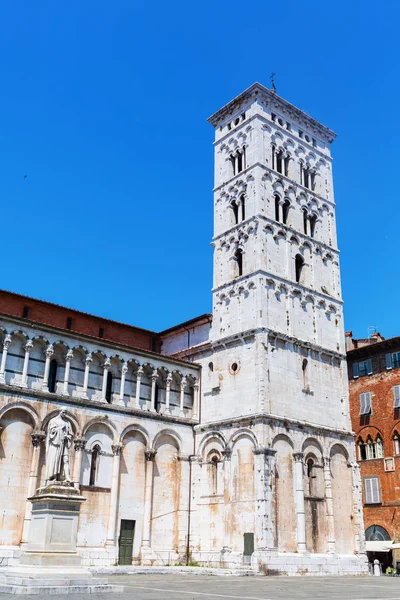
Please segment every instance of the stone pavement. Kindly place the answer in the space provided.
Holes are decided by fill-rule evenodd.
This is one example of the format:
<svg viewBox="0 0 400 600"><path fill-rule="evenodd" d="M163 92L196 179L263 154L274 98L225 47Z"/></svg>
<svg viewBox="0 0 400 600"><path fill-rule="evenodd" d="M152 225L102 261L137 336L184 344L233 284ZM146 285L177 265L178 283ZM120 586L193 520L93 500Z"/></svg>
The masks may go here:
<svg viewBox="0 0 400 600"><path fill-rule="evenodd" d="M123 584L125 592L113 596L113 600L253 600L281 600L285 599L340 600L400 600L400 578L362 576L355 577L221 577L200 575L195 577L188 574L178 575L125 575L108 577L109 582ZM108 600L110 596L104 592L89 596L98 600ZM89 595L74 595L67 596L72 600L87 600ZM1 600L8 600L16 597L6 594L0 594ZM37 600L38 596L24 596L25 599Z"/></svg>

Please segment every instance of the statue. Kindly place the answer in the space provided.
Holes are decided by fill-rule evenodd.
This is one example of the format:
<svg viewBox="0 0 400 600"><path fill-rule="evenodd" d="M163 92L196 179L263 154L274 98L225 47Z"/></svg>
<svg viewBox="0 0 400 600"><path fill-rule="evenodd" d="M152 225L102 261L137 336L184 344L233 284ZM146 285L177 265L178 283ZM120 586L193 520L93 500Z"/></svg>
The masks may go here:
<svg viewBox="0 0 400 600"><path fill-rule="evenodd" d="M63 408L58 415L50 420L48 427L46 442L46 474L45 478L46 482L52 481L61 481L63 476L63 480L67 482L71 481L70 477L69 460L69 449L71 446L73 437L71 425L65 416L67 411Z"/></svg>

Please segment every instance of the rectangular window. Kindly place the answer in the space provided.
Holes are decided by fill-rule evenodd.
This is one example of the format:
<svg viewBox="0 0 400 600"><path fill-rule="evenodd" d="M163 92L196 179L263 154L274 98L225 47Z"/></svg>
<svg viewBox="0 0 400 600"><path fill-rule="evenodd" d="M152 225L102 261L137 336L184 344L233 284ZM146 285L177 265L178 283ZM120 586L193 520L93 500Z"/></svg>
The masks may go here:
<svg viewBox="0 0 400 600"><path fill-rule="evenodd" d="M312 138L312 141L313 147L317 147L317 142L315 138Z"/></svg>
<svg viewBox="0 0 400 600"><path fill-rule="evenodd" d="M303 138L303 131L299 129L298 132L300 138Z"/></svg>
<svg viewBox="0 0 400 600"><path fill-rule="evenodd" d="M394 352L396 353L392 353L392 364L393 368L398 368L400 365L400 352Z"/></svg>
<svg viewBox="0 0 400 600"><path fill-rule="evenodd" d="M397 385L393 387L394 401L394 408L400 408L400 385Z"/></svg>
<svg viewBox="0 0 400 600"><path fill-rule="evenodd" d="M23 309L22 317L24 318L28 318L29 316L29 308L28 306L24 306Z"/></svg>
<svg viewBox="0 0 400 600"><path fill-rule="evenodd" d="M67 320L66 327L69 331L70 330L72 329L72 317L67 317Z"/></svg>
<svg viewBox="0 0 400 600"><path fill-rule="evenodd" d="M364 477L364 500L365 504L377 504L381 502L380 486L380 482L379 477Z"/></svg>
<svg viewBox="0 0 400 600"><path fill-rule="evenodd" d="M398 437L396 435L393 439L394 449L394 454L400 454L400 441Z"/></svg>
<svg viewBox="0 0 400 600"><path fill-rule="evenodd" d="M393 457L389 457L384 459L384 465L385 471L394 471L395 469L395 461Z"/></svg>
<svg viewBox="0 0 400 600"><path fill-rule="evenodd" d="M271 112L271 117L272 121L274 121L275 123L276 119L276 114L272 113Z"/></svg>
<svg viewBox="0 0 400 600"><path fill-rule="evenodd" d="M105 328L101 327L99 329L99 338L103 338L104 336L104 329Z"/></svg>
<svg viewBox="0 0 400 600"><path fill-rule="evenodd" d="M361 377L367 375L372 374L372 360L370 359L366 359L368 360L358 362L353 364L353 376L354 378Z"/></svg>
<svg viewBox="0 0 400 600"><path fill-rule="evenodd" d="M366 415L371 414L371 392L365 392L360 394L360 415Z"/></svg>
<svg viewBox="0 0 400 600"><path fill-rule="evenodd" d="M286 122L286 129L289 131L291 131L291 126L289 122Z"/></svg>

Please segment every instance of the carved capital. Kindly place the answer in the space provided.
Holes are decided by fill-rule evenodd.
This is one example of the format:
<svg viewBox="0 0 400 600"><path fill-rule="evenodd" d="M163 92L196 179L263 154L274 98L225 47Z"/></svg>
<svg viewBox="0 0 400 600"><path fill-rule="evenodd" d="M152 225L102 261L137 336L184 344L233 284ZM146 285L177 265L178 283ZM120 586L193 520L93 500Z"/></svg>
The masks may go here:
<svg viewBox="0 0 400 600"><path fill-rule="evenodd" d="M4 349L8 349L9 345L10 346L12 339L10 335L8 334L7 334L4 339L3 346Z"/></svg>
<svg viewBox="0 0 400 600"><path fill-rule="evenodd" d="M71 350L69 350L66 355L66 361L69 362L73 359L73 351Z"/></svg>
<svg viewBox="0 0 400 600"><path fill-rule="evenodd" d="M123 444L119 442L112 444L111 446L114 456L118 456L120 455L123 448Z"/></svg>
<svg viewBox="0 0 400 600"><path fill-rule="evenodd" d="M86 365L87 364L90 364L93 360L92 354L88 354L88 355L85 360Z"/></svg>
<svg viewBox="0 0 400 600"><path fill-rule="evenodd" d="M46 438L46 433L43 431L39 430L31 432L31 436L32 444L34 447L38 447Z"/></svg>
<svg viewBox="0 0 400 600"><path fill-rule="evenodd" d="M178 454L177 456L177 460L181 461L185 461L190 462L190 455L182 454Z"/></svg>
<svg viewBox="0 0 400 600"><path fill-rule="evenodd" d="M221 452L221 453L224 458L224 460L231 460L232 450L233 449L229 446L226 446Z"/></svg>
<svg viewBox="0 0 400 600"><path fill-rule="evenodd" d="M173 377L171 373L169 373L166 379L166 384L167 388L170 388L173 381Z"/></svg>
<svg viewBox="0 0 400 600"><path fill-rule="evenodd" d="M199 381L200 380L196 379L193 385L193 388L196 390L198 390L200 385L199 382Z"/></svg>
<svg viewBox="0 0 400 600"><path fill-rule="evenodd" d="M323 466L328 469L330 467L330 463L331 461L330 457L324 456L323 459Z"/></svg>
<svg viewBox="0 0 400 600"><path fill-rule="evenodd" d="M155 457L158 451L153 448L149 448L144 452L147 461L154 461Z"/></svg>
<svg viewBox="0 0 400 600"><path fill-rule="evenodd" d="M157 370L155 369L152 374L151 377L152 381L155 382L158 380L159 375Z"/></svg>
<svg viewBox="0 0 400 600"><path fill-rule="evenodd" d="M295 462L302 462L304 457L304 454L300 452L293 454L293 459L294 457Z"/></svg>
<svg viewBox="0 0 400 600"><path fill-rule="evenodd" d="M25 348L26 352L30 352L30 350L31 350L33 346L33 342L32 340L28 340L26 344L25 343Z"/></svg>
<svg viewBox="0 0 400 600"><path fill-rule="evenodd" d="M54 353L54 348L52 344L50 344L46 349L45 353L48 358L52 358L51 357Z"/></svg>
<svg viewBox="0 0 400 600"><path fill-rule="evenodd" d="M110 359L108 358L104 361L103 366L103 367L108 369L111 365Z"/></svg>
<svg viewBox="0 0 400 600"><path fill-rule="evenodd" d="M74 439L74 447L75 451L83 451L85 448L87 442L85 438L79 436Z"/></svg>
<svg viewBox="0 0 400 600"><path fill-rule="evenodd" d="M144 370L142 366L139 366L137 370L137 374L136 372L137 378L141 378L144 372Z"/></svg>
<svg viewBox="0 0 400 600"><path fill-rule="evenodd" d="M258 446L253 449L253 453L256 455L264 455L265 458L274 457L276 453L276 450L266 446Z"/></svg>
<svg viewBox="0 0 400 600"><path fill-rule="evenodd" d="M127 363L123 363L121 370L122 373L125 374L128 372L128 367Z"/></svg>
<svg viewBox="0 0 400 600"><path fill-rule="evenodd" d="M182 392L185 388L187 383L187 381L186 377L183 377L181 381L181 384L180 384Z"/></svg>

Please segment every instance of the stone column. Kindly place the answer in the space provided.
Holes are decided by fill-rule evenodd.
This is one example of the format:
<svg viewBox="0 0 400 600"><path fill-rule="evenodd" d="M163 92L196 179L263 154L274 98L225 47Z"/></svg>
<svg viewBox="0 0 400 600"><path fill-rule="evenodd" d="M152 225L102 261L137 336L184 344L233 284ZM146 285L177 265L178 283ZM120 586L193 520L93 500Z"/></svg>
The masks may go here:
<svg viewBox="0 0 400 600"><path fill-rule="evenodd" d="M177 459L180 466L179 506L178 535L178 549L180 557L186 556L187 550L188 520L189 504L189 499L191 491L189 488L190 470L190 455L178 454Z"/></svg>
<svg viewBox="0 0 400 600"><path fill-rule="evenodd" d="M143 524L142 547L150 548L151 532L152 495L153 493L153 467L154 461L157 451L151 448L145 451L146 464L145 483L145 496L143 520Z"/></svg>
<svg viewBox="0 0 400 600"><path fill-rule="evenodd" d="M28 491L27 498L33 496L37 488L37 481L38 477L41 443L46 439L46 435L44 431L33 431L31 435L33 450L30 469L28 485ZM29 531L31 519L31 513L32 507L31 503L28 499L26 502L22 536L21 540L21 544L28 544Z"/></svg>
<svg viewBox="0 0 400 600"><path fill-rule="evenodd" d="M353 495L353 511L355 519L354 536L355 534L355 554L365 554L366 552L364 529L363 516L362 491L362 483L360 471L360 465L356 461L348 463L348 467L352 469Z"/></svg>
<svg viewBox="0 0 400 600"><path fill-rule="evenodd" d="M85 360L85 365L84 380L82 394L82 398L87 399L88 385L89 379L90 365L93 359L91 354L88 354L88 355Z"/></svg>
<svg viewBox="0 0 400 600"><path fill-rule="evenodd" d="M328 553L334 553L335 551L334 515L333 508L332 486L330 466L330 457L323 457L324 476L325 488L326 510L327 532L327 549Z"/></svg>
<svg viewBox="0 0 400 600"><path fill-rule="evenodd" d="M75 487L79 489L80 485L81 474L83 454L86 444L86 439L83 437L76 437L74 440L75 457L74 461L73 478L73 482Z"/></svg>
<svg viewBox="0 0 400 600"><path fill-rule="evenodd" d="M261 551L276 548L277 544L275 533L275 457L276 451L268 447L258 447L253 450L254 454L255 492L255 513L256 517L255 538L255 549Z"/></svg>
<svg viewBox="0 0 400 600"><path fill-rule="evenodd" d="M47 392L49 391L48 387L48 383L51 359L54 353L54 349L52 344L50 344L47 348L45 352L46 355L45 362L44 374L42 384L42 391Z"/></svg>
<svg viewBox="0 0 400 600"><path fill-rule="evenodd" d="M121 369L121 380L120 385L119 400L119 404L123 405L124 403L125 380L128 369L128 365L124 362Z"/></svg>
<svg viewBox="0 0 400 600"><path fill-rule="evenodd" d="M167 415L171 414L170 409L170 396L171 386L173 379L172 375L173 374L169 373L166 379L166 400L165 411L164 411Z"/></svg>
<svg viewBox="0 0 400 600"><path fill-rule="evenodd" d="M156 389L156 385L158 378L158 371L155 369L152 374L151 378L152 382L151 389L151 400L150 411L152 412L156 412L155 403Z"/></svg>
<svg viewBox="0 0 400 600"><path fill-rule="evenodd" d="M224 492L224 536L222 553L228 553L232 551L232 520L231 515L232 509L231 500L231 464L232 448L228 446L222 451L223 459L223 470Z"/></svg>
<svg viewBox="0 0 400 600"><path fill-rule="evenodd" d="M135 404L136 408L140 408L140 399L141 379L144 371L142 366L140 366L137 371L136 378L137 376L136 383L136 389Z"/></svg>
<svg viewBox="0 0 400 600"><path fill-rule="evenodd" d="M106 546L116 546L116 535L117 509L119 486L120 464L121 452L123 447L123 443L116 443L112 445L113 457L112 470L111 493L110 498L109 517L108 522Z"/></svg>
<svg viewBox="0 0 400 600"><path fill-rule="evenodd" d="M305 513L304 490L303 461L303 453L296 453L293 455L295 463L294 467L295 483L295 502L297 526L297 549L299 553L304 553L307 551L306 544L306 532Z"/></svg>
<svg viewBox="0 0 400 600"><path fill-rule="evenodd" d="M198 380L196 380L193 386L194 391L193 398L192 418L194 419L198 419L199 417L199 389L200 385Z"/></svg>
<svg viewBox="0 0 400 600"><path fill-rule="evenodd" d="M106 359L103 365L103 380L102 385L101 400L102 402L106 402L106 391L107 385L108 371L111 364L109 359Z"/></svg>
<svg viewBox="0 0 400 600"><path fill-rule="evenodd" d="M73 359L73 351L69 350L66 355L66 360L64 378L63 386L63 390L62 394L65 396L69 396L68 388L70 369L71 360Z"/></svg>
<svg viewBox="0 0 400 600"><path fill-rule="evenodd" d="M28 385L28 369L30 352L33 346L33 344L32 340L28 340L28 341L25 346L25 355L24 360L23 369L20 386L26 388Z"/></svg>
<svg viewBox="0 0 400 600"><path fill-rule="evenodd" d="M184 416L185 415L184 410L184 394L187 381L185 377L183 377L181 381L180 392L180 416Z"/></svg>
<svg viewBox="0 0 400 600"><path fill-rule="evenodd" d="M5 337L3 344L3 350L0 369L0 383L5 383L6 362L8 350L12 340L11 336L7 334Z"/></svg>

